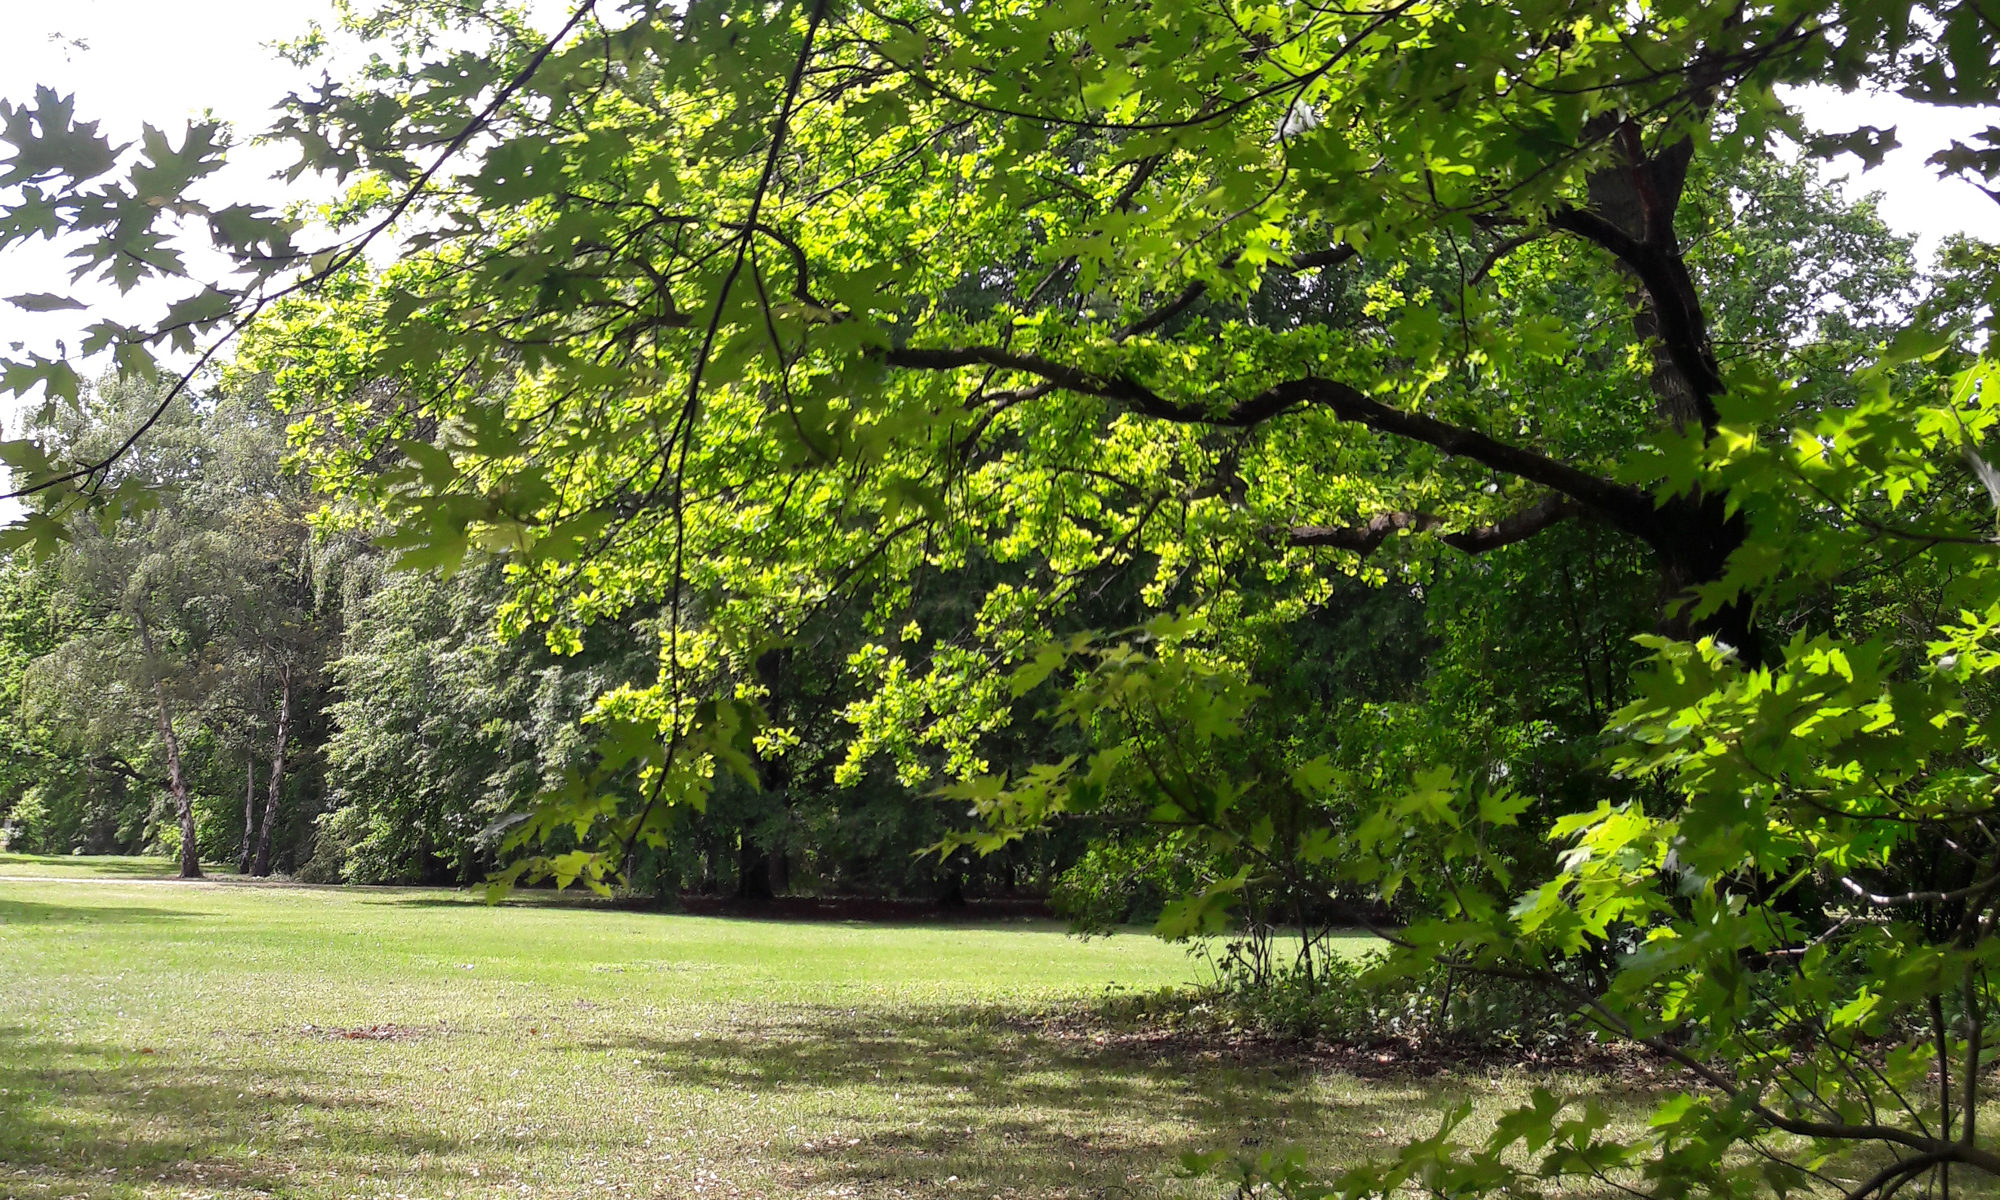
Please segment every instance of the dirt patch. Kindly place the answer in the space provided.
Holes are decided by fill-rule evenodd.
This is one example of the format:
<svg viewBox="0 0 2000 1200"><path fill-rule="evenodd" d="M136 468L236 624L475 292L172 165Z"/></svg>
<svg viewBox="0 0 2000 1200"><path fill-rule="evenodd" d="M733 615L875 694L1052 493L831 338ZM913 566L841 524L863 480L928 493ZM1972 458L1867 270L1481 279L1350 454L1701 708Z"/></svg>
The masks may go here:
<svg viewBox="0 0 2000 1200"><path fill-rule="evenodd" d="M1386 1080L1511 1069L1543 1074L1581 1073L1641 1091L1669 1085L1682 1078L1681 1070L1634 1046L1602 1043L1580 1037L1549 1045L1511 1046L1382 1038L1360 1043L1295 1037L1236 1027L1209 1020L1184 1020L1170 1024L1116 1019L1087 1006L1006 1019L1004 1023L1055 1042L1123 1055L1251 1065L1294 1064L1339 1071L1362 1078Z"/></svg>
<svg viewBox="0 0 2000 1200"><path fill-rule="evenodd" d="M677 900L681 911L696 915L721 915L807 921L847 920L877 922L989 921L1011 919L1054 919L1056 915L1046 898L1009 898L973 899L949 904L935 900L856 897L782 897L766 900L739 900L727 897L684 895Z"/></svg>
<svg viewBox="0 0 2000 1200"><path fill-rule="evenodd" d="M337 1041L371 1041L376 1042L413 1040L423 1035L424 1031L390 1022L366 1026L345 1028L321 1027L308 1024L301 1027L300 1033L305 1036Z"/></svg>

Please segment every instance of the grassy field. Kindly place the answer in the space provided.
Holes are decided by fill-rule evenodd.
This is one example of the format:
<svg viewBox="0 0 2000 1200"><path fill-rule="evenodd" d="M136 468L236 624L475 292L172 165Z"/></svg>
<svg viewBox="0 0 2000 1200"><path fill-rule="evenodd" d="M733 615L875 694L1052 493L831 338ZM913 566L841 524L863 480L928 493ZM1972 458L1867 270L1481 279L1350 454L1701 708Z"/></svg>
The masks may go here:
<svg viewBox="0 0 2000 1200"><path fill-rule="evenodd" d="M1287 1056L1134 1038L1035 1017L1118 989L1147 990L1189 982L1196 968L1183 951L1137 934L1081 941L1046 923L881 926L660 915L531 903L487 907L455 892L166 882L150 861L0 858L0 1197L617 1197L621 1196L1140 1197L1199 1191L1170 1173L1186 1149L1306 1143L1333 1161L1376 1150L1469 1093L1491 1107L1518 1098L1526 1083L1512 1076L1366 1081Z"/></svg>

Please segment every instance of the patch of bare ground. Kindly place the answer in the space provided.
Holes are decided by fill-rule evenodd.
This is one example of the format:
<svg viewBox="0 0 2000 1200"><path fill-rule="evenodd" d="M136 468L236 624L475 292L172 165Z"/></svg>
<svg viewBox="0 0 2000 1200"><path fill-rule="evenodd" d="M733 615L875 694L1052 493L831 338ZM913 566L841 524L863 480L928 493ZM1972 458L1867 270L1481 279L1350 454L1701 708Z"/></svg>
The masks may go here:
<svg viewBox="0 0 2000 1200"><path fill-rule="evenodd" d="M1627 1090L1646 1090L1678 1084L1684 1072L1639 1048L1581 1037L1524 1045L1485 1041L1375 1037L1360 1041L1295 1036L1240 1026L1190 1006L1162 1020L1107 1011L1103 1005L1080 1004L1002 1018L1002 1023L1068 1046L1133 1057L1179 1059L1207 1064L1253 1066L1291 1065L1340 1072L1370 1080L1424 1079L1451 1072L1521 1071L1531 1074L1586 1074Z"/></svg>

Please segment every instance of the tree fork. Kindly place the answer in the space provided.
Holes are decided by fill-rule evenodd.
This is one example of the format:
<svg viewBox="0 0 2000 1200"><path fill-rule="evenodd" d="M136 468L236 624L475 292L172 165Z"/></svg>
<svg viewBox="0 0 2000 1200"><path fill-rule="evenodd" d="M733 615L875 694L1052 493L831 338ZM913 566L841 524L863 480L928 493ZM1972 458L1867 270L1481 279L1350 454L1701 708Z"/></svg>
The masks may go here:
<svg viewBox="0 0 2000 1200"><path fill-rule="evenodd" d="M271 772L262 828L260 832L252 874L259 877L268 876L271 871L271 841L280 803L292 709L293 683L291 664L287 663L280 667L280 699Z"/></svg>
<svg viewBox="0 0 2000 1200"><path fill-rule="evenodd" d="M175 800L181 833L179 875L183 878L194 879L202 877L197 833L191 803L182 768L179 744L173 726L171 712L164 682L156 678L154 682L157 723L167 761L170 792ZM135 614L142 648L149 662L157 659L155 646L143 608Z"/></svg>
<svg viewBox="0 0 2000 1200"><path fill-rule="evenodd" d="M1693 141L1684 137L1653 153L1647 153L1639 126L1627 120L1616 131L1619 161L1587 178L1588 207L1563 207L1550 214L1549 226L1573 234L1609 253L1638 283L1633 306L1633 332L1648 346L1654 365L1649 380L1661 421L1679 431L1699 426L1706 441L1720 424L1715 401L1725 390L1704 307L1676 236L1675 221L1693 154ZM1735 649L1744 663L1759 664L1765 659L1750 601L1739 597L1696 617L1696 589L1723 580L1730 555L1743 544L1748 531L1741 515L1728 513L1727 497L1695 487L1659 505L1648 541L1661 561L1663 632L1683 639L1711 635Z"/></svg>

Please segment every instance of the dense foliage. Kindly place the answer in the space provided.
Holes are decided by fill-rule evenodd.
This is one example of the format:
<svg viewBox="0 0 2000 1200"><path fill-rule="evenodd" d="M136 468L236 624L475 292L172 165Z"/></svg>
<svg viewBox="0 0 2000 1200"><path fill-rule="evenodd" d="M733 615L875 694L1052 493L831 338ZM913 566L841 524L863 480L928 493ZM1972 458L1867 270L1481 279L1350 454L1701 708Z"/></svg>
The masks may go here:
<svg viewBox="0 0 2000 1200"><path fill-rule="evenodd" d="M1308 1165L1279 1153L1221 1168L1296 1196L1500 1192L1598 1184L1669 1196L1822 1189L1862 1198L2000 1168L1977 1119L1993 1048L2000 861L1991 703L2000 608L1992 250L1960 241L1933 263L1816 184L1826 154L1878 154L1892 133L1810 134L1784 99L1792 84L1887 87L1928 105L1992 106L2000 87L1991 17L1973 4L1232 4L580 4L552 36L500 7L400 0L353 24L382 51L360 75L294 98L274 134L348 189L313 225L198 198L227 141L211 126L115 148L53 93L5 108L0 245L47 233L119 285L187 279L177 240L206 233L236 264L145 327L100 321L84 350L114 352L122 381L92 392L65 358L21 357L6 382L43 398L45 435L4 445L36 508L11 537L48 558L15 568L5 658L26 700L14 740L67 755L70 800L21 799L47 830L133 829L95 816L108 762L165 774L191 866L209 745L256 740L221 698L278 695L270 830L293 709L324 731L314 872L532 880L910 884L915 847L948 874L1048 881L1090 922L1157 907L1164 933L1247 932L1237 959L1253 987L1346 986L1322 939L1338 921L1378 920L1395 946L1375 980L1493 980L1558 998L1575 1025L1660 1058L1687 1081L1638 1131L1546 1092L1476 1139L1446 1128L1378 1163ZM272 407L289 423L290 461L325 498L308 537L239 526L239 493L304 528L289 486L181 446L267 428ZM232 355L215 400L193 396L200 370L145 390L162 343ZM1940 170L2000 175L2000 132L1938 156ZM90 688L114 699L89 721L51 707Z"/></svg>

